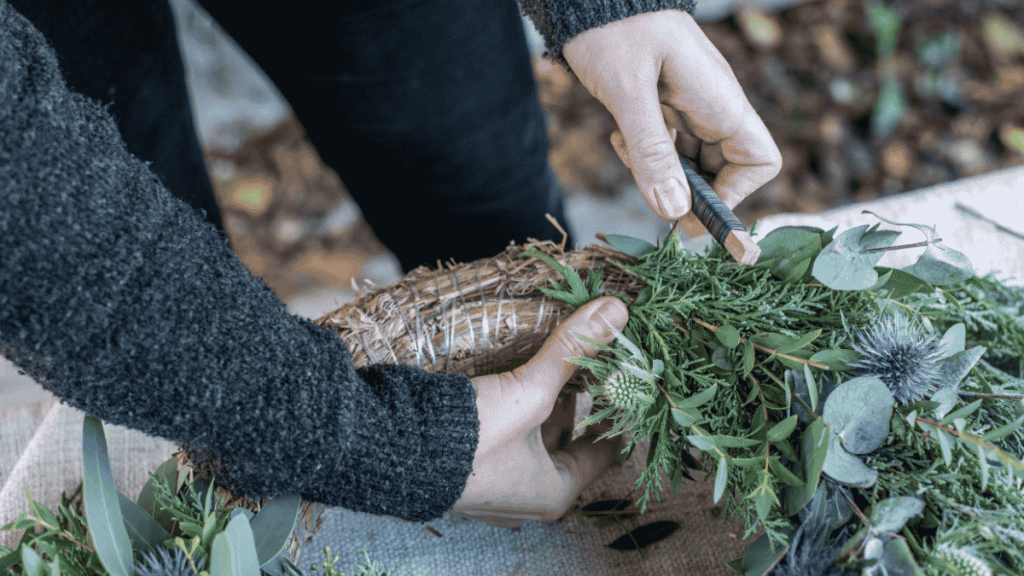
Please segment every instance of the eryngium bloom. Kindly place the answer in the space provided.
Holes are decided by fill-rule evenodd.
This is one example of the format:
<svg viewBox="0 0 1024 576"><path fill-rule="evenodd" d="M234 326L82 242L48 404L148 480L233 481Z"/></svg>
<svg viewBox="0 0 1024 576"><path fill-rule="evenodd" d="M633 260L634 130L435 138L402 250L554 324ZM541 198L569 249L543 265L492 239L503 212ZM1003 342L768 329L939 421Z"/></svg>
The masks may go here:
<svg viewBox="0 0 1024 576"><path fill-rule="evenodd" d="M803 523L795 534L790 548L783 559L771 572L769 576L854 576L855 573L850 571L835 564L842 542L836 541L828 542L821 526L817 525L812 528L813 533L806 533L809 523ZM811 519L810 524L816 523Z"/></svg>
<svg viewBox="0 0 1024 576"><path fill-rule="evenodd" d="M857 343L852 347L863 357L850 365L859 375L876 375L885 383L899 403L906 404L927 398L936 391L940 370L939 362L941 355L934 335L925 336L918 330L901 314L886 316L873 328L858 334Z"/></svg>
<svg viewBox="0 0 1024 576"><path fill-rule="evenodd" d="M178 548L171 550L158 545L155 553L147 551L141 553L141 557L134 567L138 576L194 576L195 573L190 566L184 551ZM201 571L205 568L206 558L196 560L196 567Z"/></svg>
<svg viewBox="0 0 1024 576"><path fill-rule="evenodd" d="M653 404L653 399L650 393L650 385L639 377L625 369L620 368L608 376L604 383L604 393L613 404L627 410L648 407Z"/></svg>

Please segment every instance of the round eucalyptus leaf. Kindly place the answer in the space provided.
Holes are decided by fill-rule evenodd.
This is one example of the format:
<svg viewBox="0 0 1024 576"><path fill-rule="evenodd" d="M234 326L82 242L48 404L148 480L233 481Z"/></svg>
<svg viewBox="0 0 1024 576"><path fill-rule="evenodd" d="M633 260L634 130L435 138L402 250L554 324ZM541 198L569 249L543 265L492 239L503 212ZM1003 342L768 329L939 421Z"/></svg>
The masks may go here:
<svg viewBox="0 0 1024 576"><path fill-rule="evenodd" d="M929 244L921 258L912 266L907 269L916 276L932 285L948 285L961 283L974 275L974 270L968 258L960 252L939 244Z"/></svg>
<svg viewBox="0 0 1024 576"><path fill-rule="evenodd" d="M824 473L837 482L851 487L866 488L873 486L877 480L878 472L867 466L858 457L851 454L844 449L842 443L834 433L829 434L829 446L822 469Z"/></svg>
<svg viewBox="0 0 1024 576"><path fill-rule="evenodd" d="M872 524L872 530L875 534L886 533L898 533L908 521L922 512L924 508L923 500L908 495L888 498L876 503L868 510L868 516Z"/></svg>
<svg viewBox="0 0 1024 576"><path fill-rule="evenodd" d="M875 450L883 443L889 432L889 423L895 399L889 389L877 376L861 376L850 380L837 387L826 399L823 411L823 420L830 426L833 433L842 441L844 449L851 454L864 454Z"/></svg>
<svg viewBox="0 0 1024 576"><path fill-rule="evenodd" d="M879 279L874 267L885 252L866 252L860 244L868 228L866 224L843 232L824 248L815 260L812 269L812 276L826 286L836 290L862 290L874 286Z"/></svg>

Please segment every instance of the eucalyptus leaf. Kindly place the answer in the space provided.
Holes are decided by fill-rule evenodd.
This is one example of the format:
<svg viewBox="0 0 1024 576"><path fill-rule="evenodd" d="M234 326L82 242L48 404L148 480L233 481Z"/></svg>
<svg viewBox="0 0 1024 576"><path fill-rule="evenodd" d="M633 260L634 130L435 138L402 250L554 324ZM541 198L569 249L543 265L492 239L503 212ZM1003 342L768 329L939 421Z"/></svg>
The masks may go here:
<svg viewBox="0 0 1024 576"><path fill-rule="evenodd" d="M806 483L784 465L776 458L772 458L769 462L771 468L776 474L779 480L791 487L800 487Z"/></svg>
<svg viewBox="0 0 1024 576"><path fill-rule="evenodd" d="M803 348L815 340L821 333L823 329L817 329L819 330L810 331L800 336L791 339L776 349L776 353L792 353Z"/></svg>
<svg viewBox="0 0 1024 576"><path fill-rule="evenodd" d="M22 555L22 563L26 576L41 576L44 574L43 569L45 563L42 559L31 547L25 546L21 547Z"/></svg>
<svg viewBox="0 0 1024 576"><path fill-rule="evenodd" d="M935 417L941 421L946 415L959 401L958 390L958 386L949 386L951 387L942 388L936 391L932 396L930 400L938 405L933 410Z"/></svg>
<svg viewBox="0 0 1024 576"><path fill-rule="evenodd" d="M805 403L813 408L815 413L820 414L823 405L836 386L830 373L818 373L814 379L818 387L817 394L817 402L812 402L813 399L803 370L787 370L784 374L786 383L792 387L793 393L804 402L793 402L793 410L803 423L810 423L815 417L807 412L803 405Z"/></svg>
<svg viewBox="0 0 1024 576"><path fill-rule="evenodd" d="M800 461L805 483L803 487L788 489L786 495L786 503L785 507L787 515L793 515L811 501L819 484L820 477L829 446L830 431L820 418L815 420L805 428L801 438L801 448Z"/></svg>
<svg viewBox="0 0 1024 576"><path fill-rule="evenodd" d="M715 444L713 439L694 435L688 435L687 439L691 445L703 451L711 451L715 449Z"/></svg>
<svg viewBox="0 0 1024 576"><path fill-rule="evenodd" d="M949 434L945 431L940 429L933 430L939 442L944 462L947 467L951 466L952 461L951 446L952 441Z"/></svg>
<svg viewBox="0 0 1024 576"><path fill-rule="evenodd" d="M830 371L847 371L851 369L849 365L861 359L861 355L856 351L847 349L827 349L816 352L811 356L810 360L823 364L828 366Z"/></svg>
<svg viewBox="0 0 1024 576"><path fill-rule="evenodd" d="M272 559L278 556L285 547L294 529L298 517L301 504L301 498L297 493L272 499L264 505L251 521L251 526L259 562L262 567Z"/></svg>
<svg viewBox="0 0 1024 576"><path fill-rule="evenodd" d="M884 290L888 290L888 297L892 299L901 299L911 294L920 293L930 293L934 292L934 287L916 276L907 270L882 267L875 267L877 273L883 275L888 279L880 286L876 285L875 289Z"/></svg>
<svg viewBox="0 0 1024 576"><path fill-rule="evenodd" d="M615 249L634 257L638 258L657 250L656 246L644 240L622 235L606 234L604 239Z"/></svg>
<svg viewBox="0 0 1024 576"><path fill-rule="evenodd" d="M892 246L895 240L903 234L899 231L887 230L878 230L877 225L871 229L862 236L859 244L861 248L867 250L881 248L886 248Z"/></svg>
<svg viewBox="0 0 1024 576"><path fill-rule="evenodd" d="M807 276L813 261L813 260L809 258L797 262L785 269L780 270L786 273L781 279L784 283L791 284L799 283Z"/></svg>
<svg viewBox="0 0 1024 576"><path fill-rule="evenodd" d="M118 493L115 487L111 471L102 421L94 416L86 415L83 424L83 499L85 506L85 512L95 544L97 554L104 568L114 576L131 576L134 572L131 542L122 516Z"/></svg>
<svg viewBox="0 0 1024 576"><path fill-rule="evenodd" d="M961 283L974 275L973 267L965 255L938 243L939 239L934 228L926 225L907 223L898 223L880 216L870 211L866 210L861 213L870 214L892 225L913 227L925 234L928 245L923 255L914 265L908 267L904 270L919 279L932 285L948 285Z"/></svg>
<svg viewBox="0 0 1024 576"><path fill-rule="evenodd" d="M745 552L742 559L742 567L744 576L766 576L779 562L785 555L788 550L795 528L789 525L780 531L786 536L787 544L773 549L766 533L762 534Z"/></svg>
<svg viewBox="0 0 1024 576"><path fill-rule="evenodd" d="M119 501L126 528L131 539L134 551L152 550L172 536L143 508L118 492Z"/></svg>
<svg viewBox="0 0 1024 576"><path fill-rule="evenodd" d="M869 226L863 225L845 231L824 248L815 260L812 270L812 276L826 286L836 290L862 290L873 286L879 279L874 267L881 258L884 252L867 252L862 249L860 242Z"/></svg>
<svg viewBox="0 0 1024 576"><path fill-rule="evenodd" d="M960 408L944 417L940 423L940 424L947 425L959 419L963 419L971 415L979 409L983 401L980 399Z"/></svg>
<svg viewBox="0 0 1024 576"><path fill-rule="evenodd" d="M895 534L900 531L910 519L922 513L924 509L924 502L916 497L908 496L897 496L888 498L872 505L866 513L872 525L872 533L876 535L886 532Z"/></svg>
<svg viewBox="0 0 1024 576"><path fill-rule="evenodd" d="M818 486L810 503L800 511L800 517L804 523L810 521L821 523L825 526L824 532L829 533L843 525L853 517L854 511L840 489L827 482L821 482Z"/></svg>
<svg viewBox="0 0 1024 576"><path fill-rule="evenodd" d="M799 281L803 276L812 261L822 249L821 238L818 232L794 227L782 227L772 231L758 243L762 250L759 259L759 263L768 263L772 271L773 275L787 283Z"/></svg>
<svg viewBox="0 0 1024 576"><path fill-rule="evenodd" d="M823 418L837 438L842 440L844 450L852 454L865 454L875 450L883 443L889 432L889 423L895 399L887 386L876 376L861 376L850 380L835 389L824 403Z"/></svg>
<svg viewBox="0 0 1024 576"><path fill-rule="evenodd" d="M755 363L755 352L752 344L749 340L744 342L741 363L743 376L747 376L753 368Z"/></svg>
<svg viewBox="0 0 1024 576"><path fill-rule="evenodd" d="M813 351L807 348L806 347L784 353L788 356L776 356L777 360L784 366L790 369L797 370L802 370L806 363L796 359L809 360L812 355L813 357Z"/></svg>
<svg viewBox="0 0 1024 576"><path fill-rule="evenodd" d="M929 244L921 258L913 265L908 267L908 271L930 284L940 286L960 284L974 275L974 269L968 258L960 252L940 244Z"/></svg>
<svg viewBox="0 0 1024 576"><path fill-rule="evenodd" d="M673 418L678 425L684 428L687 428L703 420L703 416L696 408L687 408L683 409L677 408L673 408L671 411Z"/></svg>
<svg viewBox="0 0 1024 576"><path fill-rule="evenodd" d="M981 358L987 349L982 346L975 346L970 349L955 353L939 363L941 368L941 372L938 383L939 389L950 388L956 387L970 371Z"/></svg>
<svg viewBox="0 0 1024 576"><path fill-rule="evenodd" d="M680 525L678 522L668 521L657 521L640 527L629 532L607 545L610 548L618 550L636 550L644 548L668 537L678 529Z"/></svg>
<svg viewBox="0 0 1024 576"><path fill-rule="evenodd" d="M713 399L717 391L718 384L714 384L698 393L691 396L682 401L677 403L677 408L696 408L701 406Z"/></svg>
<svg viewBox="0 0 1024 576"><path fill-rule="evenodd" d="M240 576L257 575L261 572L252 531L246 516L236 516L228 524L223 533L215 535L211 552L210 570L211 576Z"/></svg>
<svg viewBox="0 0 1024 576"><path fill-rule="evenodd" d="M770 429L767 434L768 440L774 443L779 442L787 438L792 433L796 426L798 418L796 414L781 421Z"/></svg>
<svg viewBox="0 0 1024 576"><path fill-rule="evenodd" d="M917 564L905 540L901 537L880 537L869 535L865 538L864 551L864 559L877 561L872 565L866 568L863 573L866 576L924 576L924 573Z"/></svg>
<svg viewBox="0 0 1024 576"><path fill-rule="evenodd" d="M249 510L243 507L239 507L234 509L231 513L230 518L233 518L238 515L244 515L250 522L250 526L252 521L255 516L255 514Z"/></svg>
<svg viewBox="0 0 1024 576"><path fill-rule="evenodd" d="M155 518L158 516L158 510L155 498L156 490L154 478L150 477L146 482L140 492L137 503L146 513ZM161 464L153 474L158 481L162 481L166 486L173 486L174 481L177 469L177 459L172 456Z"/></svg>
<svg viewBox="0 0 1024 576"><path fill-rule="evenodd" d="M718 346L713 353L711 359L714 365L724 370L731 371L735 369L735 366L732 360L730 351L724 346Z"/></svg>
<svg viewBox="0 0 1024 576"><path fill-rule="evenodd" d="M865 464L856 456L846 451L835 433L829 433L829 448L823 466L822 471L834 480L844 485L860 488L868 488L874 485L877 480L878 472Z"/></svg>
<svg viewBox="0 0 1024 576"><path fill-rule="evenodd" d="M724 493L728 477L728 464L726 459L723 455L719 460L714 489L713 501L717 504L721 499Z"/></svg>
<svg viewBox="0 0 1024 576"><path fill-rule="evenodd" d="M716 337L720 343L730 350L739 345L740 341L740 336L738 331L732 325L725 324L720 327L716 333Z"/></svg>
<svg viewBox="0 0 1024 576"><path fill-rule="evenodd" d="M948 358L954 354L965 351L966 333L966 329L964 323L957 323L949 328L944 334L937 345L937 350L940 352L943 359Z"/></svg>

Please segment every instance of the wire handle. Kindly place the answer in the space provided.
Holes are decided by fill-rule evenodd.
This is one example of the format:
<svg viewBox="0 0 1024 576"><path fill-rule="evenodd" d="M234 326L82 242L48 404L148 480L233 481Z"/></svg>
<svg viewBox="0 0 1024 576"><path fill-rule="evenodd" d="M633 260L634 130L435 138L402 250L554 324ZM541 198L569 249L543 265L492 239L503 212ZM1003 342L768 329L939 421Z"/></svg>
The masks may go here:
<svg viewBox="0 0 1024 576"><path fill-rule="evenodd" d="M746 231L745 227L728 207L709 186L704 179L691 166L687 158L680 155L681 164L692 192L692 210L711 235L723 246L730 231L735 230Z"/></svg>

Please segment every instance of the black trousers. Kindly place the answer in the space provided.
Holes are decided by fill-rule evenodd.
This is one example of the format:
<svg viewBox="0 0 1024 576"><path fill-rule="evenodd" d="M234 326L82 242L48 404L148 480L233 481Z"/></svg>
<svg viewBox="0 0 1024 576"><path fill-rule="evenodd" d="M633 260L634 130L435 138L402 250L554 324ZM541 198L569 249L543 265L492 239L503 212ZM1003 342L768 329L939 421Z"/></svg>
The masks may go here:
<svg viewBox="0 0 1024 576"><path fill-rule="evenodd" d="M287 99L322 159L339 175L381 241L396 254L405 270L440 259L464 261L496 255L511 241L561 238L543 215L549 213L565 223L562 189L547 161L546 123L538 98L516 0L349 0L345 2L198 0L218 22L261 67ZM130 152L147 162L172 193L199 210L223 233L223 226L197 138L171 9L165 0L9 0L52 42L69 88L109 105Z"/></svg>

